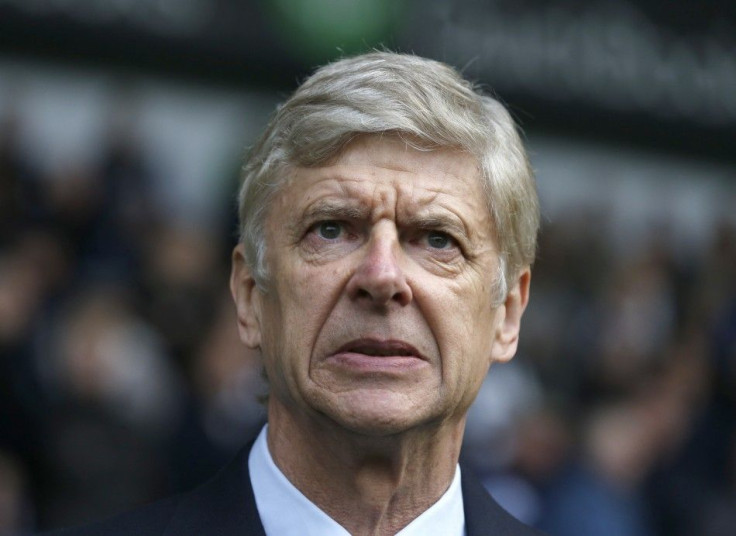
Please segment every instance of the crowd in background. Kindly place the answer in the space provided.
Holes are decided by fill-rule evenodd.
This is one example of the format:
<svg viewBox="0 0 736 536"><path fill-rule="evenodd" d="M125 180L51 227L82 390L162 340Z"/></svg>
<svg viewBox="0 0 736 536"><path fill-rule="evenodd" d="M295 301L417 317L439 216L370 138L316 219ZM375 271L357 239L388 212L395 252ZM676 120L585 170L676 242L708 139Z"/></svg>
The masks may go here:
<svg viewBox="0 0 736 536"><path fill-rule="evenodd" d="M112 127L97 158L50 170L37 165L39 148L20 147L23 119L7 112L0 120L0 536L19 535L99 518L198 484L224 464L264 421L258 397L265 391L257 354L240 345L227 285L230 251L236 239L233 198L222 199L223 226L211 229L168 221L159 214L152 191L157 165L132 132ZM507 365L493 366L470 416L464 456L480 472L498 500L516 515L556 536L729 536L736 525L736 301L736 227L724 220L703 250L684 254L668 228L648 229L647 246L625 255L609 245L606 214L581 210L544 222L533 278L531 303L524 320L519 357Z"/></svg>

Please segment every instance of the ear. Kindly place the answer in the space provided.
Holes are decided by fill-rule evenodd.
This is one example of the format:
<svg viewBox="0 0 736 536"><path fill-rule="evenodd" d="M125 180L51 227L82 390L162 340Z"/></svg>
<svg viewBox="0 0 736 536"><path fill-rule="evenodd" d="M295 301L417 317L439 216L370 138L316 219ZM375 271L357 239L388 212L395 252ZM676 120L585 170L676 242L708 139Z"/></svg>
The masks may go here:
<svg viewBox="0 0 736 536"><path fill-rule="evenodd" d="M261 328L260 324L261 314L261 292L256 286L255 281L245 259L243 244L239 244L233 249L230 283L230 290L236 306L238 327L240 338L245 345L251 348L259 348L261 341Z"/></svg>
<svg viewBox="0 0 736 536"><path fill-rule="evenodd" d="M521 319L528 302L531 276L530 267L525 267L511 287L505 301L499 308L498 312L500 316L497 321L495 335L492 350L492 360L504 362L511 360L517 351Z"/></svg>

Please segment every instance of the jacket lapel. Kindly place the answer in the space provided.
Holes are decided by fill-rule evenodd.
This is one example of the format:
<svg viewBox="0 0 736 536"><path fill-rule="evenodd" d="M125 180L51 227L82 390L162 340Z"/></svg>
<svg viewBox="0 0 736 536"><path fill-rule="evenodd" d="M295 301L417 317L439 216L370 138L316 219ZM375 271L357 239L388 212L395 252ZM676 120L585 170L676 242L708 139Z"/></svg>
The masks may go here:
<svg viewBox="0 0 736 536"><path fill-rule="evenodd" d="M258 514L248 470L248 456L252 442L240 451L236 458L207 483L183 497L164 534L166 536L266 536Z"/></svg>

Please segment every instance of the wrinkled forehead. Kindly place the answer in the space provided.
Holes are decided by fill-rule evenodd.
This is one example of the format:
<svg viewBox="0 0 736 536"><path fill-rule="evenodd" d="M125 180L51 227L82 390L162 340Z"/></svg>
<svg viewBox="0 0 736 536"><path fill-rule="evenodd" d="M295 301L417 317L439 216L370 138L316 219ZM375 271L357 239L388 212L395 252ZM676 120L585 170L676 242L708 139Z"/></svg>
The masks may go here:
<svg viewBox="0 0 736 536"><path fill-rule="evenodd" d="M487 207L476 160L465 152L452 149L419 150L396 138L371 137L356 140L327 165L319 167L295 167L290 170L288 180L273 199L269 212L272 227L306 213L308 218L377 220L390 219L399 224L422 221L422 225L429 226L432 221L454 221L470 235L480 234L486 236L491 228L491 214Z"/></svg>
<svg viewBox="0 0 736 536"><path fill-rule="evenodd" d="M283 173L279 189L288 187L314 176L313 170L323 174L328 170L373 167L376 180L382 171L394 172L393 177L396 181L408 184L426 182L433 178L435 183L443 185L450 190L459 182L473 182L485 193L485 187L479 159L468 151L458 147L438 147L411 136L390 132L378 134L358 134L333 155L315 164L292 163Z"/></svg>

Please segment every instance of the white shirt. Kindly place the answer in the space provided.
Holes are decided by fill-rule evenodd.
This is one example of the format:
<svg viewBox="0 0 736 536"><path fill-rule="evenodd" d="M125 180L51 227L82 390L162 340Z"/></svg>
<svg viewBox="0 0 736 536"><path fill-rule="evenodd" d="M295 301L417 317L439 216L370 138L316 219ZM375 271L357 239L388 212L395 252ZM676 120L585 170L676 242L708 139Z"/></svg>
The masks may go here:
<svg viewBox="0 0 736 536"><path fill-rule="evenodd" d="M267 536L350 536L349 532L330 517L302 494L285 476L275 464L268 449L266 424L259 435L249 455L248 461L251 482L259 515ZM396 534L396 536L423 536L430 535L453 536L465 536L463 502L460 481L460 469L458 465L451 485L436 503Z"/></svg>

